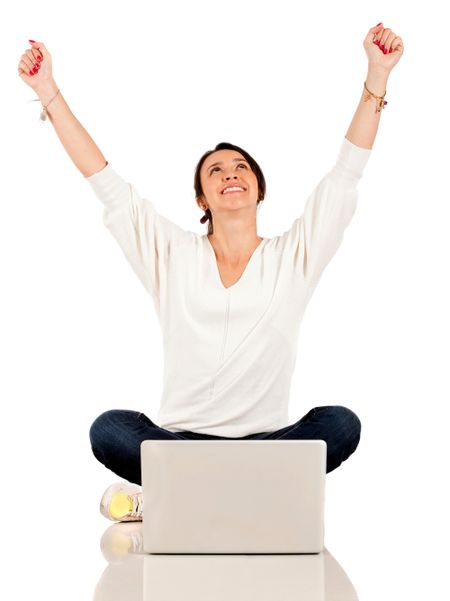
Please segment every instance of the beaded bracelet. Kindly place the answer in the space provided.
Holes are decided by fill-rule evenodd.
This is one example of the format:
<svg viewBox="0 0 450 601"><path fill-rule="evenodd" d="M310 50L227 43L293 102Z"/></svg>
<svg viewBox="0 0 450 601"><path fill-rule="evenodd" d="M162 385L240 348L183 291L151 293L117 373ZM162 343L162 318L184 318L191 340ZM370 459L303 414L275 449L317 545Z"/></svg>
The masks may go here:
<svg viewBox="0 0 450 601"><path fill-rule="evenodd" d="M366 82L364 82L364 86L367 92L366 96L364 97L364 101L367 101L372 96L377 100L375 112L379 112L387 105L387 101L384 101L384 97L386 94L386 90L383 96L378 96L372 93L367 87Z"/></svg>

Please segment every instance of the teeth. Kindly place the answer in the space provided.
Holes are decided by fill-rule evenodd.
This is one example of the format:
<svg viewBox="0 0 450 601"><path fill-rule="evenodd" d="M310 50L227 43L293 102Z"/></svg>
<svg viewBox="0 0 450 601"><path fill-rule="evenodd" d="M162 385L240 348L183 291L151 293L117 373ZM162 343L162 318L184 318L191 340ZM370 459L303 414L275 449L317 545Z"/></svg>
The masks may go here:
<svg viewBox="0 0 450 601"><path fill-rule="evenodd" d="M239 187L229 187L231 188L227 188L223 193L224 194L237 190L239 191L243 191L243 188Z"/></svg>

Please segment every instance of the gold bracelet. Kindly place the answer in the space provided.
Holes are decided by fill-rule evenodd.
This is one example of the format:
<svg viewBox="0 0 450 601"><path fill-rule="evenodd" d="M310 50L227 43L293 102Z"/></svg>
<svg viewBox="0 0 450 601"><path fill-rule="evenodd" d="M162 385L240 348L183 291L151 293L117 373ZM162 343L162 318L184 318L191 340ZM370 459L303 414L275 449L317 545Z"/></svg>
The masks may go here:
<svg viewBox="0 0 450 601"><path fill-rule="evenodd" d="M364 86L367 92L367 93L364 98L364 101L368 101L371 96L375 98L377 102L376 103L376 108L375 112L379 112L387 105L387 101L384 101L384 97L386 94L386 90L383 96L378 96L372 93L367 87L366 82L364 82Z"/></svg>

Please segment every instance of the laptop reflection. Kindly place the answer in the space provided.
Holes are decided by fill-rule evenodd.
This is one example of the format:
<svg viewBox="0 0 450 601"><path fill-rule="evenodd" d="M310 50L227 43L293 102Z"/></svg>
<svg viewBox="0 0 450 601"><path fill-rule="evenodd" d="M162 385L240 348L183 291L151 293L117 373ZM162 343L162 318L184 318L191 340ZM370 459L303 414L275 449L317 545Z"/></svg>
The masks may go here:
<svg viewBox="0 0 450 601"><path fill-rule="evenodd" d="M101 541L101 550L108 563L95 589L94 601L150 601L167 601L182 597L186 601L230 601L252 601L256 598L260 601L282 599L286 601L357 601L357 594L346 573L326 548L319 554L145 554L143 547L142 522L115 523L104 532Z"/></svg>

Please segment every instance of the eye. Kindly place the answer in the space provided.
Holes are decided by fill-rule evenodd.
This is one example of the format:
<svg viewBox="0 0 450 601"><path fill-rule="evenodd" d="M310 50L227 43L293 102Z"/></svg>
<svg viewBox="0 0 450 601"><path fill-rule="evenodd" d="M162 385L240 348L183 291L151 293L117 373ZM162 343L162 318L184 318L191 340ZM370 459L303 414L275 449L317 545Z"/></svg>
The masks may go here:
<svg viewBox="0 0 450 601"><path fill-rule="evenodd" d="M220 167L217 166L213 167L210 171L210 176L216 169L220 169ZM246 169L247 169L247 165L243 163L240 163L236 166L238 167L242 166Z"/></svg>

